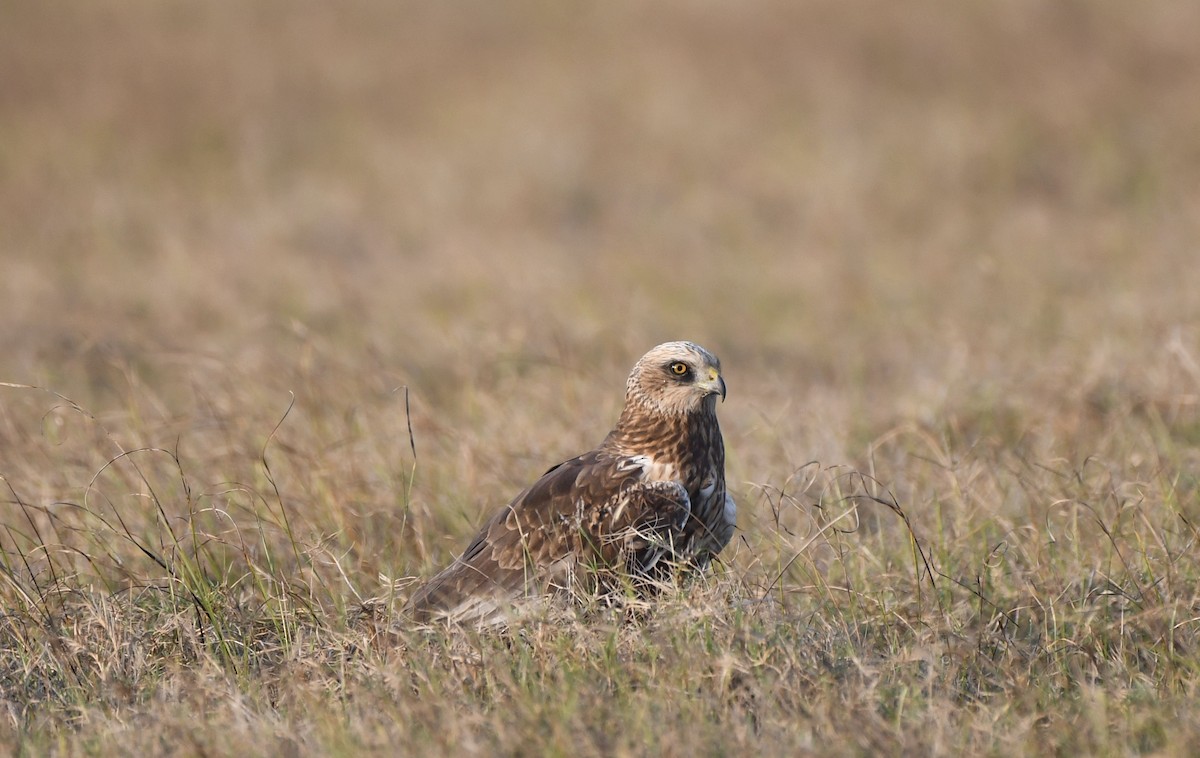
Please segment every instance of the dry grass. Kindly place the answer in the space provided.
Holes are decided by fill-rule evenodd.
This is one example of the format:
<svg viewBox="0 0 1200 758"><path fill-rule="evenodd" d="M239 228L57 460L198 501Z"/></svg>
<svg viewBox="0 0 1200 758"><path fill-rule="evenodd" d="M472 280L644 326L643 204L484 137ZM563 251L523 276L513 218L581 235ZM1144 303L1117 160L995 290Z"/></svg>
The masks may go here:
<svg viewBox="0 0 1200 758"><path fill-rule="evenodd" d="M88 754L496 754L1191 753L1200 736L1200 185L1200 10L1187 3L895 3L601 4L173 3L101 1L72 8L30 3L7 8L0 29L0 452L0 743L10 752ZM742 533L714 574L633 620L595 608L573 620L533 619L506 635L419 631L394 622L407 582L444 564L481 519L551 463L595 444L616 415L625 370L652 343L695 338L723 357L731 394L721 409Z"/></svg>

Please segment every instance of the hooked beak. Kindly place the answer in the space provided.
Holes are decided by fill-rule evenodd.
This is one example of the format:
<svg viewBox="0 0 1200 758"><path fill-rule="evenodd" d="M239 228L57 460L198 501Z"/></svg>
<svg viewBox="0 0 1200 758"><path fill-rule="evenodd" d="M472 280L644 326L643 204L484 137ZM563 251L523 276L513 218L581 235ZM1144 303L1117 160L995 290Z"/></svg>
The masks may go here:
<svg viewBox="0 0 1200 758"><path fill-rule="evenodd" d="M707 380L701 386L710 394L719 394L723 402L726 395L726 385L724 379L715 368L709 368Z"/></svg>

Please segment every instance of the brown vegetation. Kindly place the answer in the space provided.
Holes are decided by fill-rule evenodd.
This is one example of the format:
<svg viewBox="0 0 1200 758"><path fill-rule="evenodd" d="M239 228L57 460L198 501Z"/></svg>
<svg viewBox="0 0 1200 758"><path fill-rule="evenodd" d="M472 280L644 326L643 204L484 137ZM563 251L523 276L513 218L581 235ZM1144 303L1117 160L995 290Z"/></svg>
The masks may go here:
<svg viewBox="0 0 1200 758"><path fill-rule="evenodd" d="M8 6L0 27L0 378L0 743L10 752L185 754L497 754L1190 753L1200 735L1200 97L1200 6L1177 2L836 3L453 3L97 2ZM396 617L411 580L444 563L484 517L552 463L593 446L615 418L630 361L664 339L695 339L720 355L731 394L720 410L742 530L714 573L635 616L584 605L570 619L534 619L505 635L409 628Z"/></svg>

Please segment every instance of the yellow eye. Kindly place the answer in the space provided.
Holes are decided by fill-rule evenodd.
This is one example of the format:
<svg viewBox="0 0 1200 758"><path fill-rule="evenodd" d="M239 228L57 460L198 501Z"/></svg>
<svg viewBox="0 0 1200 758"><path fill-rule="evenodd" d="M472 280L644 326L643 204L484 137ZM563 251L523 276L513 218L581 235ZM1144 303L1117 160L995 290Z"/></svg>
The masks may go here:
<svg viewBox="0 0 1200 758"><path fill-rule="evenodd" d="M688 373L688 366L682 362L676 362L671 364L670 369L672 373L678 376L682 376Z"/></svg>

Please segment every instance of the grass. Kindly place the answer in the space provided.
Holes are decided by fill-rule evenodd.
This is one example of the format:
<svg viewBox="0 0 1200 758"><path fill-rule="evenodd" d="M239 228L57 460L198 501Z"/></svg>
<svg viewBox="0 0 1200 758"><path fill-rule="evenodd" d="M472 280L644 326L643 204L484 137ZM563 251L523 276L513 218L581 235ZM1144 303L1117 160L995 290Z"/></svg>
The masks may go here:
<svg viewBox="0 0 1200 758"><path fill-rule="evenodd" d="M836 2L568 7L529 3L397 7L362 1L321 8L263 3L94 3L66 14L35 4L8 9L0 38L0 744L11 754L768 754L1190 754L1199 735L1200 537L1200 179L1197 11L1178 3L844 5ZM721 355L731 395L720 408L741 531L713 572L632 615L596 605L525 620L504 634L409 627L397 613L415 583L449 561L483 519L551 464L595 445L616 418L626 370L651 344L685 337Z"/></svg>

